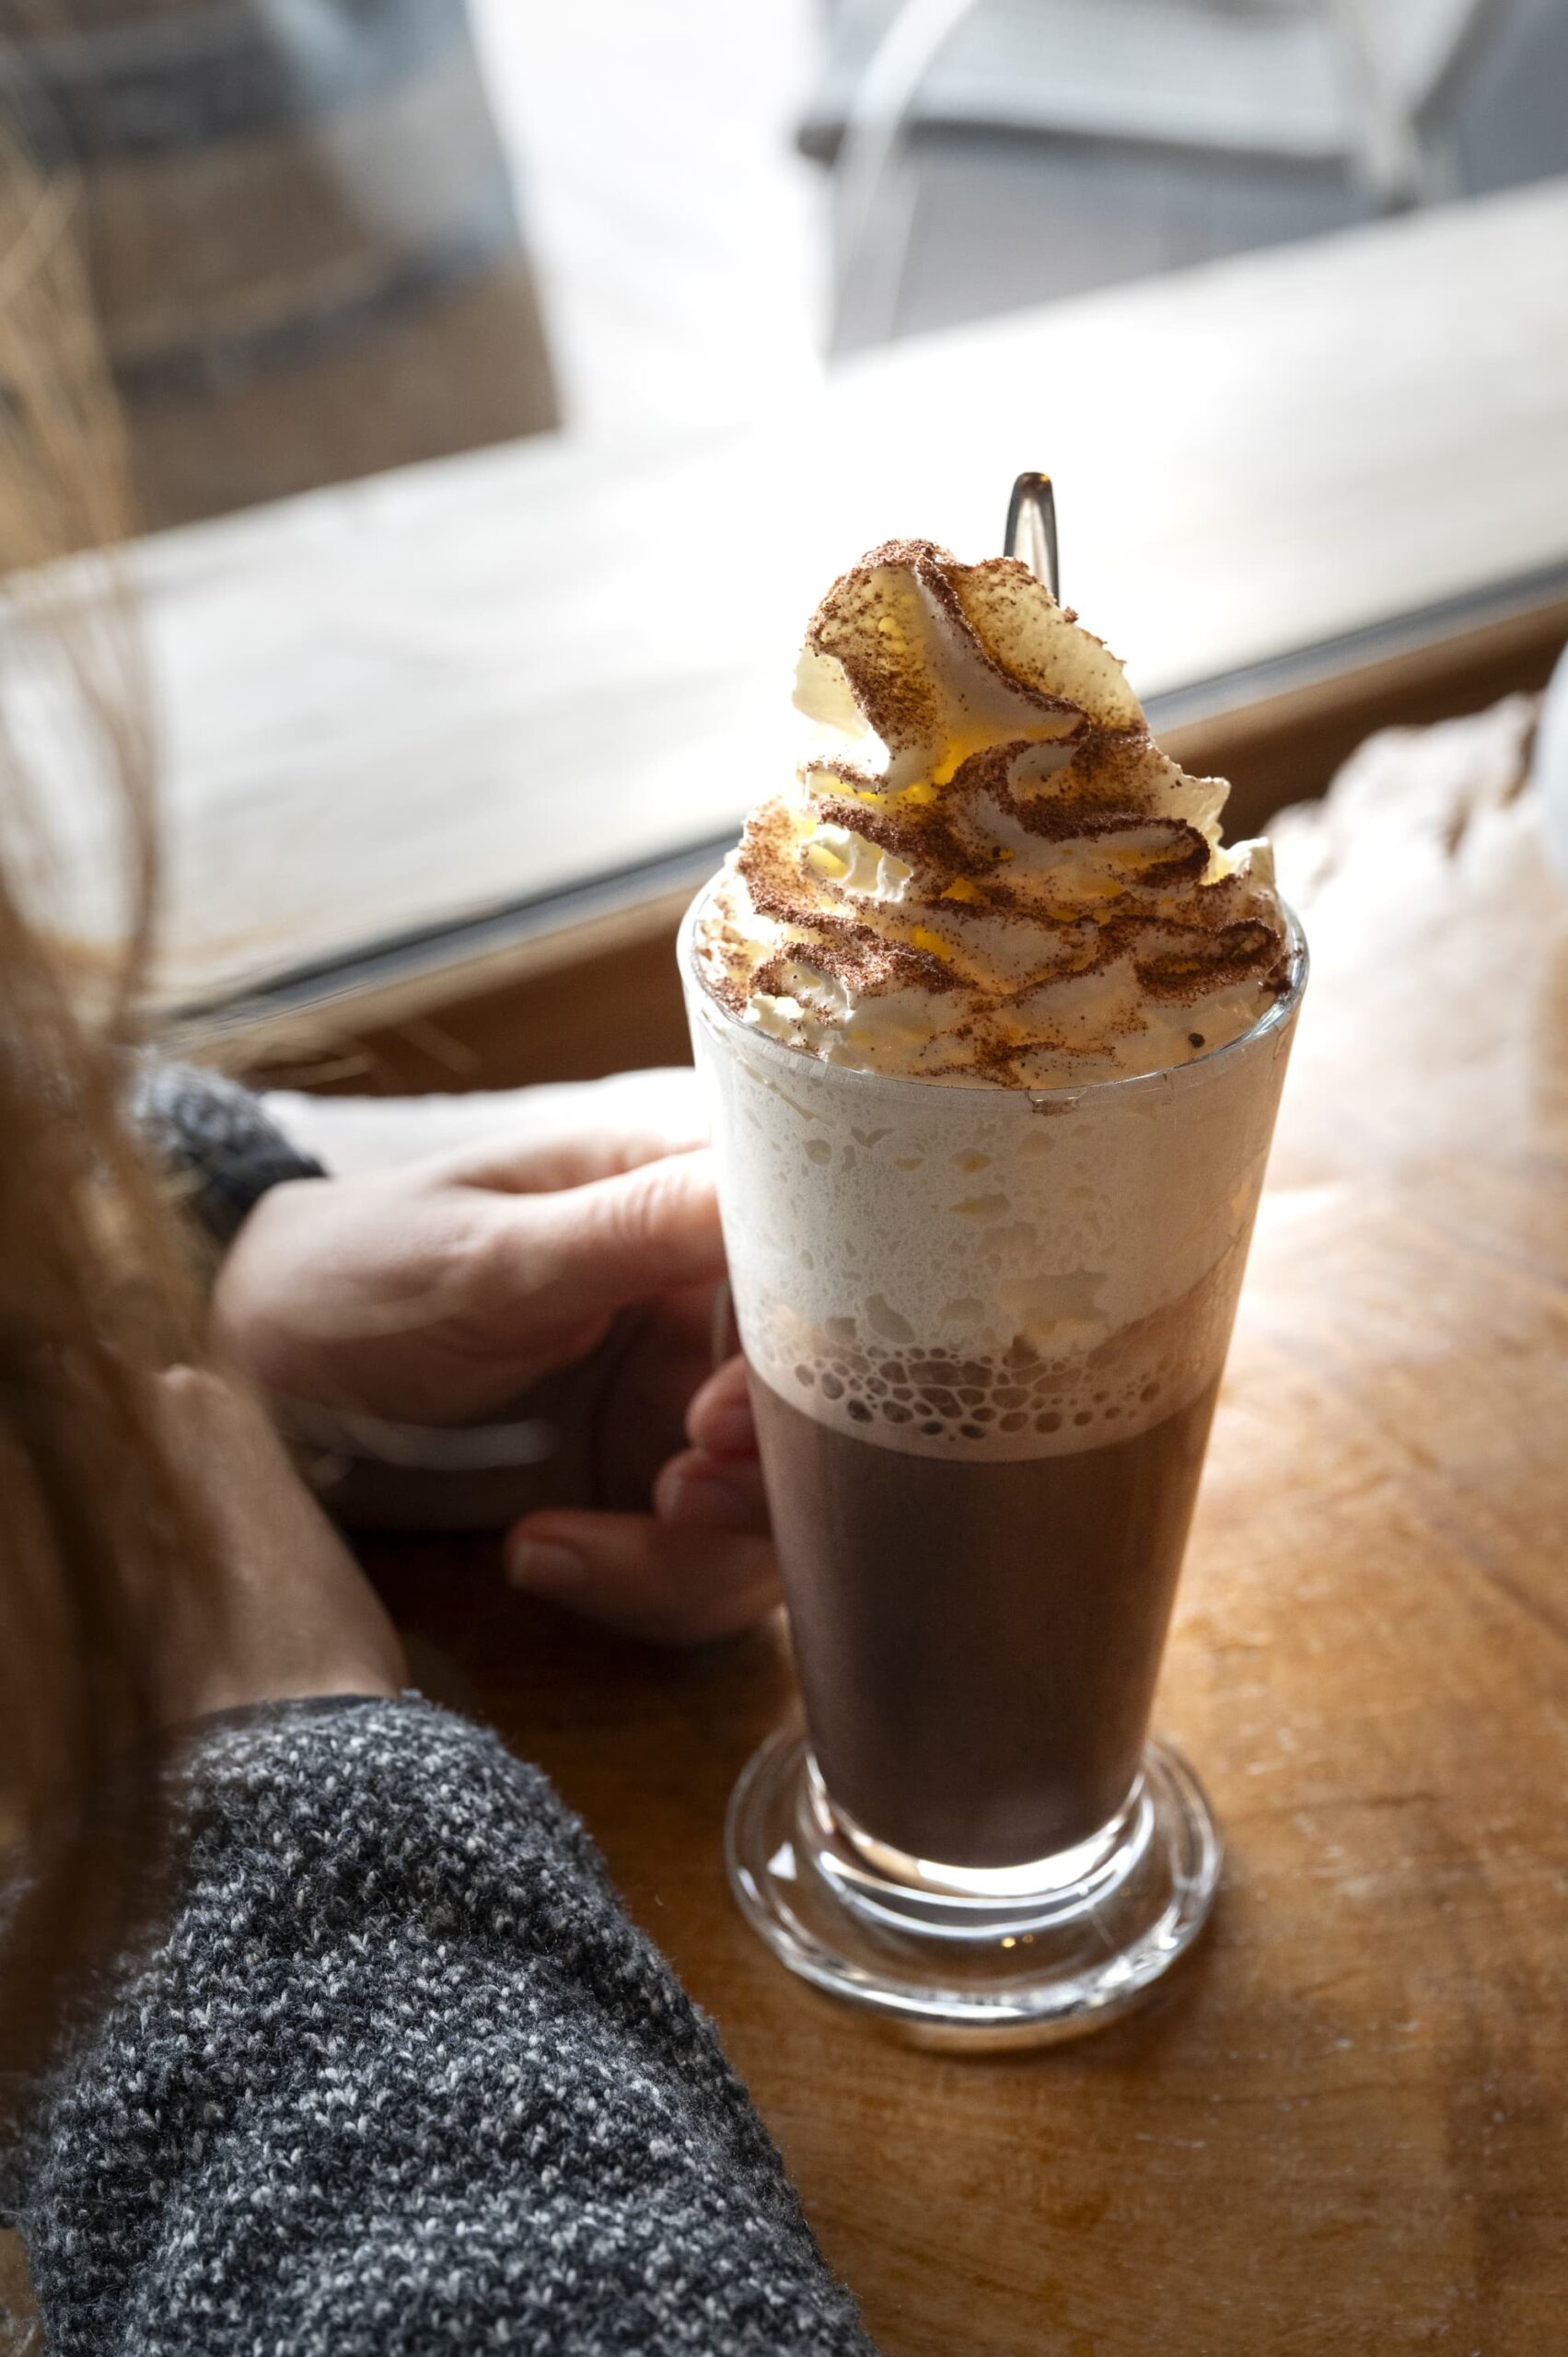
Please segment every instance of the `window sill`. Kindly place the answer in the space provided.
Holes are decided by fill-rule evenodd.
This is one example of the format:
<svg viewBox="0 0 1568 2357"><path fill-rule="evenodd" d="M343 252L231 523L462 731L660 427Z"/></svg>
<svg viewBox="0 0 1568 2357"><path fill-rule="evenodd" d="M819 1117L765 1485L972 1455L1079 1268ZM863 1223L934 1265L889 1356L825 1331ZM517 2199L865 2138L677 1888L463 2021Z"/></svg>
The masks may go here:
<svg viewBox="0 0 1568 2357"><path fill-rule="evenodd" d="M643 996L677 911L760 790L789 763L788 669L804 614L847 553L912 523L968 552L994 545L1012 469L1047 459L1061 486L1066 592L1132 665L1171 749L1234 778L1236 830L1319 787L1356 737L1387 719L1433 717L1544 677L1568 601L1568 334L1551 264L1568 228L1566 180L896 346L857 361L777 420L691 444L600 451L563 437L475 453L145 541L136 552L168 744L172 891L158 1005L188 1042L239 1059L302 1056L310 1039L449 1031L454 1011L533 993L553 1029L524 1048L509 1024L482 1049L427 1038L451 1087L471 1054L544 1062L588 1053L566 977L618 976L623 1054L667 1021ZM1454 339L1454 316L1486 316L1487 338Z"/></svg>

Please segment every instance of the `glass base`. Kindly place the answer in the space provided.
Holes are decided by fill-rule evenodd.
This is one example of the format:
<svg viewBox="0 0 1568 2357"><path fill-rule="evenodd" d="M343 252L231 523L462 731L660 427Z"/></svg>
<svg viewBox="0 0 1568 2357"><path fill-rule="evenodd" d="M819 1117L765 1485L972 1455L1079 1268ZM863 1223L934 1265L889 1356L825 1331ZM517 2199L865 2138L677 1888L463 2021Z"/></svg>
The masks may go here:
<svg viewBox="0 0 1568 2357"><path fill-rule="evenodd" d="M915 2045L974 2051L1050 2043L1086 2034L1134 2008L1196 1939L1212 1908L1223 1857L1220 1840L1201 1783L1177 1751L1151 1739L1137 1784L1121 1814L1089 1840L1054 1857L1000 1871L968 1870L918 1859L878 1843L830 1804L802 1731L787 1727L770 1736L745 1769L733 1794L726 1823L726 1864L731 1886L747 1920L787 1967L819 1988L867 2009Z"/></svg>

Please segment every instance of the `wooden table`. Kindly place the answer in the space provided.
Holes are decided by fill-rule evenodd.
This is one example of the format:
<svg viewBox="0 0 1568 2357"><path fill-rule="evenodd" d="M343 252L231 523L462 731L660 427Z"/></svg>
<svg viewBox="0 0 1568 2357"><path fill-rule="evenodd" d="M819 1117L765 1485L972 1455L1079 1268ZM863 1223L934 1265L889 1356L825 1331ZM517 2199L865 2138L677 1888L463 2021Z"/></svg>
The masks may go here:
<svg viewBox="0 0 1568 2357"><path fill-rule="evenodd" d="M1142 2016L1079 2045L1022 2059L961 2061L915 2054L786 1975L744 1928L723 1883L719 1827L736 1771L791 1693L777 1631L686 1657L615 1645L509 1596L482 1552L422 1548L383 1557L381 1574L406 1624L442 1649L451 1676L582 1809L632 1906L719 2023L886 2357L1376 2357L1428 2348L1448 2357L1535 2357L1568 2338L1568 894L1543 869L1537 810L1516 794L1527 712L1521 704L1411 745L1373 747L1325 810L1284 829L1281 851L1306 904L1317 960L1156 1714L1202 1768L1230 1841L1224 1889L1207 1942Z"/></svg>
<svg viewBox="0 0 1568 2357"><path fill-rule="evenodd" d="M787 689L804 620L831 576L865 547L896 532L926 532L975 557L998 545L1007 489L1020 466L1050 466L1061 484L1064 588L1147 692L1180 688L1511 582L1528 598L1568 575L1568 179L1308 244L1260 253L862 355L814 392L793 382L751 426L632 445L550 436L407 470L145 541L135 552L165 748L171 848L164 1000L205 1004L261 978L331 961L381 938L504 907L720 835L795 757Z"/></svg>

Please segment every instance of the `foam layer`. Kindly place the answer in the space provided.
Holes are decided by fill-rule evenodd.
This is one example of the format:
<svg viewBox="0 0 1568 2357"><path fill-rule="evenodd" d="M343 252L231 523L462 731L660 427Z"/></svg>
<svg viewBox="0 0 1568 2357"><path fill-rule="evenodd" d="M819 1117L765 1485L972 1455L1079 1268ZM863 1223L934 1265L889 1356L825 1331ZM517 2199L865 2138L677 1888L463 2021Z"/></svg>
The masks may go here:
<svg viewBox="0 0 1568 2357"><path fill-rule="evenodd" d="M726 1014L703 987L691 946L701 912L689 923L683 962L698 1058L707 1075L732 1283L743 1342L753 1371L793 1405L835 1428L895 1450L977 1460L1051 1456L1137 1434L1196 1397L1222 1365L1263 1171L1294 1016L1288 1005L1225 1053L1174 1072L1076 1095L923 1086L797 1055Z"/></svg>
<svg viewBox="0 0 1568 2357"><path fill-rule="evenodd" d="M1190 778L1154 744L1117 659L1013 559L964 566L928 541L889 542L836 582L809 624L795 699L815 729L794 787L761 803L709 902L697 946L706 986L740 1020L822 1061L924 1079L1056 1086L1179 1066L1247 1032L1285 985L1285 931L1267 844L1221 845L1222 782Z"/></svg>

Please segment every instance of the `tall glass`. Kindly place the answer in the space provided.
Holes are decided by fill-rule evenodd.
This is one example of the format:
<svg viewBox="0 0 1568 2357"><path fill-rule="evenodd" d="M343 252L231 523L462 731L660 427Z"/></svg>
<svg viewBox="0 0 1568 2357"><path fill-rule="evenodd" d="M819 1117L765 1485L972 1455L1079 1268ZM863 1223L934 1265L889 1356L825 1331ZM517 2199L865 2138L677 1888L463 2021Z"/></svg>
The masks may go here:
<svg viewBox="0 0 1568 2357"><path fill-rule="evenodd" d="M692 958L700 900L683 927L679 957L697 1062L706 1079L732 1286L785 1586L807 1723L770 1737L736 1788L727 1835L730 1880L749 1919L791 1968L937 2044L1033 2043L1090 2029L1132 2004L1196 1937L1212 1904L1222 1852L1202 1788L1175 1750L1147 1737L1150 1710L1307 963L1294 919L1290 988L1244 1037L1175 1070L1095 1085L1034 1091L900 1079L821 1063L735 1020L704 989Z"/></svg>

